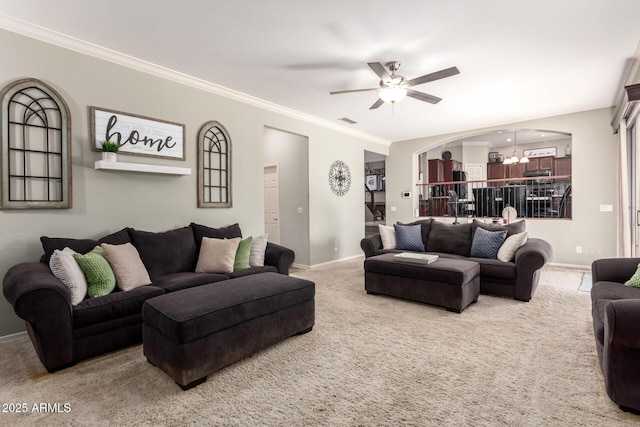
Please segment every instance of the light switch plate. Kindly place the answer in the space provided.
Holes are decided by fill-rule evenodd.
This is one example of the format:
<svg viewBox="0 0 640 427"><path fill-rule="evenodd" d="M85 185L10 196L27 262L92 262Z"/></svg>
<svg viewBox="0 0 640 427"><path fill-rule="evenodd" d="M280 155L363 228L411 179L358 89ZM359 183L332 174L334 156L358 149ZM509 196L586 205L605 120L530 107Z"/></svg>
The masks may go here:
<svg viewBox="0 0 640 427"><path fill-rule="evenodd" d="M613 205L607 204L603 205L600 205L600 211L603 212L613 212Z"/></svg>

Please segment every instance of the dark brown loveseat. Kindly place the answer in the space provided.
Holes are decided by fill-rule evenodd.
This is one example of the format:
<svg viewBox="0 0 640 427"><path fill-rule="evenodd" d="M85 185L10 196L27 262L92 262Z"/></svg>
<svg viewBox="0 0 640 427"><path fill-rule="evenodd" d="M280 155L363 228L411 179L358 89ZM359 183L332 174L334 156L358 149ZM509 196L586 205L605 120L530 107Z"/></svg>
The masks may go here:
<svg viewBox="0 0 640 427"><path fill-rule="evenodd" d="M526 231L526 222L522 220L503 226L495 226L474 219L472 223L459 224L453 225L429 218L404 225L421 225L422 239L426 252L444 257L470 260L478 263L480 267L480 292L486 294L510 297L523 301L529 301L533 296L538 285L540 269L552 259L553 251L549 243L541 239L531 237L516 251L513 260L506 262L494 259L471 257L471 248L475 231L479 227L492 231L507 230L507 236ZM384 249L380 233L362 239L361 246L366 257L396 252L407 252L406 250L390 249Z"/></svg>
<svg viewBox="0 0 640 427"><path fill-rule="evenodd" d="M294 258L294 251L268 242L266 249L264 267L254 267L225 274L194 273L202 237L221 238L241 237L241 230L238 224L222 228L213 228L192 223L188 226L164 232L148 232L127 228L99 239L40 238L45 252L39 262L27 262L16 265L9 269L3 281L3 294L19 317L25 320L28 332L40 359L47 370L51 372L73 365L79 361L142 341L142 306L147 299L163 294L197 286L230 280L236 277L267 272L275 272L287 275ZM88 298L73 307L69 289L54 276L49 266L49 259L55 250L69 247L79 253L86 253L101 243L117 244L132 243L138 251L141 259L151 278L152 284L125 291L115 291L107 295L94 298Z"/></svg>
<svg viewBox="0 0 640 427"><path fill-rule="evenodd" d="M624 410L640 414L640 288L623 285L635 272L640 262L640 258L609 258L596 260L592 264L592 288L591 293L593 326L597 352L608 396Z"/></svg>

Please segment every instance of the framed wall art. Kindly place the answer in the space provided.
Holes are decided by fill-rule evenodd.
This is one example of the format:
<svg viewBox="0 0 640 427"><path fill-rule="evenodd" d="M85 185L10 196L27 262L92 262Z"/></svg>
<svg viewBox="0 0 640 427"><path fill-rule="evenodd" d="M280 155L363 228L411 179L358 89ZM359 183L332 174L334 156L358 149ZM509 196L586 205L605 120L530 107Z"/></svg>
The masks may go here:
<svg viewBox="0 0 640 427"><path fill-rule="evenodd" d="M95 151L102 151L102 141L120 142L121 146L118 152L124 154L158 157L179 160L185 160L185 125L177 123L96 107L90 107L91 148Z"/></svg>
<svg viewBox="0 0 640 427"><path fill-rule="evenodd" d="M523 155L528 158L547 157L549 156L554 157L557 155L557 147L550 147L548 148L541 148L535 149L523 150Z"/></svg>

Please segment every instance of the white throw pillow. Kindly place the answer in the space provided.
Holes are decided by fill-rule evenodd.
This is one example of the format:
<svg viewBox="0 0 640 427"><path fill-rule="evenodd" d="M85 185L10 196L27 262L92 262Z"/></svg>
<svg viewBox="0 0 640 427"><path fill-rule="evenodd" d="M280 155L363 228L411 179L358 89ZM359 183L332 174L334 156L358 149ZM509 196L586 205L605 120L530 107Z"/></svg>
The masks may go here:
<svg viewBox="0 0 640 427"><path fill-rule="evenodd" d="M394 227L380 224L378 226L383 246L383 249L396 249L396 238L395 231Z"/></svg>
<svg viewBox="0 0 640 427"><path fill-rule="evenodd" d="M264 234L262 235L253 237L250 253L250 258L249 263L250 267L264 267L265 253L267 244L268 234Z"/></svg>
<svg viewBox="0 0 640 427"><path fill-rule="evenodd" d="M103 255L110 264L115 276L117 287L123 291L131 290L138 287L150 284L151 280L136 248L130 243L115 245L102 243Z"/></svg>
<svg viewBox="0 0 640 427"><path fill-rule="evenodd" d="M49 265L55 277L61 281L70 289L72 305L76 305L83 301L87 293L87 283L85 275L77 262L72 255L76 252L66 246L63 250L55 250L50 259Z"/></svg>
<svg viewBox="0 0 640 427"><path fill-rule="evenodd" d="M504 262L510 262L514 257L517 250L527 242L528 236L528 232L523 232L521 233L513 234L506 239L498 251L497 259Z"/></svg>
<svg viewBox="0 0 640 427"><path fill-rule="evenodd" d="M203 237L195 271L199 273L232 273L234 269L234 265L235 257L241 238L226 239L222 239Z"/></svg>

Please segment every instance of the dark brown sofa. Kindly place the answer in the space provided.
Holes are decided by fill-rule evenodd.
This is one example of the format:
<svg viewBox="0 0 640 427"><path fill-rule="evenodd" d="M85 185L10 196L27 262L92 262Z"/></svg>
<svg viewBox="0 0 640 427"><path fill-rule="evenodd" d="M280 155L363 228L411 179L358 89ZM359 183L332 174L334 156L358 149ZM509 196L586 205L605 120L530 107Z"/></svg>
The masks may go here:
<svg viewBox="0 0 640 427"><path fill-rule="evenodd" d="M238 223L221 229L192 223L188 226L164 232L149 232L126 228L97 240L41 237L44 254L39 262L27 262L16 265L9 269L4 278L3 291L5 297L19 317L25 320L27 330L41 361L47 370L51 372L73 365L79 361L130 345L140 343L142 339L142 306L147 299L160 295L184 289L233 279L237 277L266 272L275 272L287 275L295 255L290 249L268 242L265 254L265 266L236 271L230 274L194 273L202 237L223 238L242 237ZM49 267L49 260L54 250L69 247L79 253L87 253L100 243L123 244L129 242L136 247L152 281L152 284L125 291L115 291L107 295L95 298L87 298L73 307L69 289L53 275Z"/></svg>
<svg viewBox="0 0 640 427"><path fill-rule="evenodd" d="M592 288L591 293L593 326L597 352L608 396L624 410L640 414L640 289L623 285L635 272L640 262L640 258L609 258L596 260L592 264Z"/></svg>
<svg viewBox="0 0 640 427"><path fill-rule="evenodd" d="M495 259L471 257L471 248L475 231L479 227L489 230L507 230L507 236L526 231L526 224L524 220L501 226L495 226L474 219L471 223L453 225L429 218L404 225L421 225L422 238L426 253L435 254L444 257L471 260L477 262L480 267L480 292L486 294L510 297L523 301L530 301L534 294L538 284L540 269L552 259L553 251L549 243L541 239L529 237L526 243L517 250L514 259L508 263ZM361 246L366 258L386 253L399 253L408 251L395 249L384 250L380 234L375 234L361 240Z"/></svg>

